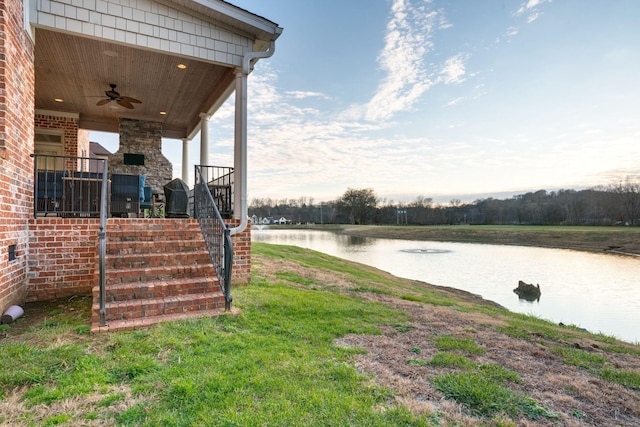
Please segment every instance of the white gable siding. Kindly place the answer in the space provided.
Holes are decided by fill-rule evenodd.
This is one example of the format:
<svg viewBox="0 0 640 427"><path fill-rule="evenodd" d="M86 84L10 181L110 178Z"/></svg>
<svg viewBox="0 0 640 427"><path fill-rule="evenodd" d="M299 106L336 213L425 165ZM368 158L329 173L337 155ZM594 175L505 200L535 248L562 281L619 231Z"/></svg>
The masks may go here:
<svg viewBox="0 0 640 427"><path fill-rule="evenodd" d="M162 51L183 56L193 57L203 60L236 67L242 66L242 55L252 50L252 42L249 38L233 33L202 18L150 0L39 0L37 12L32 19L34 25L54 28L59 30L136 46L143 48Z"/></svg>

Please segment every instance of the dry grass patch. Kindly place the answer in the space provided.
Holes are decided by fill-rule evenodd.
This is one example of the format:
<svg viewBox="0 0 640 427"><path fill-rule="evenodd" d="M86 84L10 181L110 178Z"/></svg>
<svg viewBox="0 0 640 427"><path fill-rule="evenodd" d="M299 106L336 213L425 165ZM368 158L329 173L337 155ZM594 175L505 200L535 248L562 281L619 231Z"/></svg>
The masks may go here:
<svg viewBox="0 0 640 427"><path fill-rule="evenodd" d="M24 395L28 392L27 386L17 389L0 401L0 426L14 427L27 426L65 425L82 426L111 426L116 425L114 416L144 401L142 397L133 395L128 385L117 385L103 388L101 391L45 404L28 405Z"/></svg>

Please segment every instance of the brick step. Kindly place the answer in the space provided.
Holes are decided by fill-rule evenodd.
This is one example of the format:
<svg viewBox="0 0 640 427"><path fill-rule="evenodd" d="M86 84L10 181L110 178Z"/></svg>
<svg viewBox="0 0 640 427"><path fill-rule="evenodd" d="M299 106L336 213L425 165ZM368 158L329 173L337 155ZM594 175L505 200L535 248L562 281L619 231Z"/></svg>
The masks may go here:
<svg viewBox="0 0 640 427"><path fill-rule="evenodd" d="M158 219L140 218L128 218L124 219L114 218L110 218L107 222L107 233L113 233L121 231L127 232L138 231L142 232L149 231L163 231L180 230L199 229L199 225L197 219L168 219L162 218Z"/></svg>
<svg viewBox="0 0 640 427"><path fill-rule="evenodd" d="M143 299L109 302L105 303L106 317L106 322L110 323L113 321L128 320L152 317L156 316L160 317L179 314L187 314L195 312L215 310L224 311L225 305L224 295L219 291L217 293L178 295L169 297ZM99 324L99 304L93 303L92 314L95 319L94 324Z"/></svg>
<svg viewBox="0 0 640 427"><path fill-rule="evenodd" d="M122 283L136 283L159 281L165 281L175 279L198 278L215 278L216 274L213 265L209 264L188 264L183 266L170 266L147 268L136 268L114 269L108 270L105 278L106 286L116 285Z"/></svg>
<svg viewBox="0 0 640 427"><path fill-rule="evenodd" d="M108 275L110 270L163 267L193 265L200 265L211 264L211 259L208 252L204 250L189 252L170 252L164 251L152 253L146 253L143 251L137 251L130 254L107 255L105 259Z"/></svg>
<svg viewBox="0 0 640 427"><path fill-rule="evenodd" d="M107 242L129 242L140 241L144 242L153 241L159 241L163 242L168 241L185 240L189 240L201 238L202 235L199 229L188 229L183 230L151 231L127 231L113 232L107 231Z"/></svg>
<svg viewBox="0 0 640 427"><path fill-rule="evenodd" d="M157 316L152 316L141 318L121 320L113 320L108 322L106 326L103 327L99 325L99 320L92 321L91 333L104 332L112 332L130 330L149 327L161 322L182 320L190 318L207 317L216 317L224 313L224 308L219 310L218 309L197 311L191 312Z"/></svg>
<svg viewBox="0 0 640 427"><path fill-rule="evenodd" d="M92 332L124 330L150 326L159 322L201 316L217 316L224 312L225 302L199 226L196 220L176 219L109 219L107 224L106 291L106 326L99 327L99 286L93 289Z"/></svg>
<svg viewBox="0 0 640 427"><path fill-rule="evenodd" d="M118 242L108 241L106 248L106 256L112 255L143 254L175 252L201 251L206 250L206 246L204 240L201 235L188 240L170 241L142 241Z"/></svg>
<svg viewBox="0 0 640 427"><path fill-rule="evenodd" d="M218 281L215 277L210 277L199 279L188 279L161 281L142 283L123 283L109 286L105 289L106 297L105 301L110 302L151 298L160 298L191 294L206 293L212 294L220 291L220 287ZM94 301L99 301L99 286L95 286L93 290Z"/></svg>

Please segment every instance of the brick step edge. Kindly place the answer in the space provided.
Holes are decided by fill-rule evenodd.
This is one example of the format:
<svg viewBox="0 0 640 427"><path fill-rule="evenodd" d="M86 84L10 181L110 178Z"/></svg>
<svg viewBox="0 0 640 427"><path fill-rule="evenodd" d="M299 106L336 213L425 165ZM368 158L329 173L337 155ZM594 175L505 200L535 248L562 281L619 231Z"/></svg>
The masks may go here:
<svg viewBox="0 0 640 427"><path fill-rule="evenodd" d="M212 279L216 277L215 267L211 264L194 264L190 265L184 265L164 266L141 268L135 268L113 269L108 270L105 276L106 286L114 286L126 283L138 283L167 281L192 278L195 279L210 278Z"/></svg>
<svg viewBox="0 0 640 427"><path fill-rule="evenodd" d="M150 327L162 322L170 322L189 319L194 319L204 317L217 317L221 315L234 315L238 313L233 309L225 313L224 309L215 309L213 310L207 310L176 314L133 319L107 321L105 326L100 326L98 322L92 323L91 333L98 333L124 331Z"/></svg>
<svg viewBox="0 0 640 427"><path fill-rule="evenodd" d="M210 254L205 250L198 250L200 251L182 252L129 253L131 254L106 255L105 260L105 264L108 269L122 269L143 268L162 267L174 265L183 266L188 262L194 265L212 264Z"/></svg>
<svg viewBox="0 0 640 427"><path fill-rule="evenodd" d="M115 244L139 242L149 243L150 242L158 242L163 243L168 242L197 240L204 241L201 231L194 232L184 231L186 232L174 233L164 233L159 232L149 233L133 233L111 234L107 234L107 245L111 244Z"/></svg>
<svg viewBox="0 0 640 427"><path fill-rule="evenodd" d="M204 277L199 279L195 278L176 279L165 281L143 282L145 283L135 282L121 283L110 285L105 289L107 303L128 300L142 300L150 298L162 298L183 295L206 293L214 294L221 291L217 278L213 277ZM94 286L92 290L92 295L94 300L99 301L100 295L100 290L99 286ZM149 293L156 293L161 295L149 295ZM130 297L124 298L125 294Z"/></svg>
<svg viewBox="0 0 640 427"><path fill-rule="evenodd" d="M207 251L206 243L202 237L198 238L190 239L162 240L147 240L125 241L108 241L106 245L106 254L111 256L120 254L141 253L156 253L160 251L168 250L172 252L203 251Z"/></svg>
<svg viewBox="0 0 640 427"><path fill-rule="evenodd" d="M138 300L133 300L121 302L107 303L105 308L106 312L106 322L141 319L152 317L159 317L195 313L213 310L224 310L225 306L224 296L220 293L214 297L210 294L203 294L184 296ZM93 325L99 322L99 304L93 304L91 315Z"/></svg>

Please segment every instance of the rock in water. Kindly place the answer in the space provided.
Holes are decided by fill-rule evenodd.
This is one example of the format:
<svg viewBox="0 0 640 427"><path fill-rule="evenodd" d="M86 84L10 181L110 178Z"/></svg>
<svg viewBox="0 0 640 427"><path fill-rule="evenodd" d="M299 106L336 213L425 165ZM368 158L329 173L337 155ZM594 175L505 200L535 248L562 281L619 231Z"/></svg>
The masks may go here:
<svg viewBox="0 0 640 427"><path fill-rule="evenodd" d="M541 291L538 283L534 286L535 285L526 283L520 280L517 288L513 290L519 297L520 299L524 299L528 301L535 301L535 300L539 301L541 295Z"/></svg>

